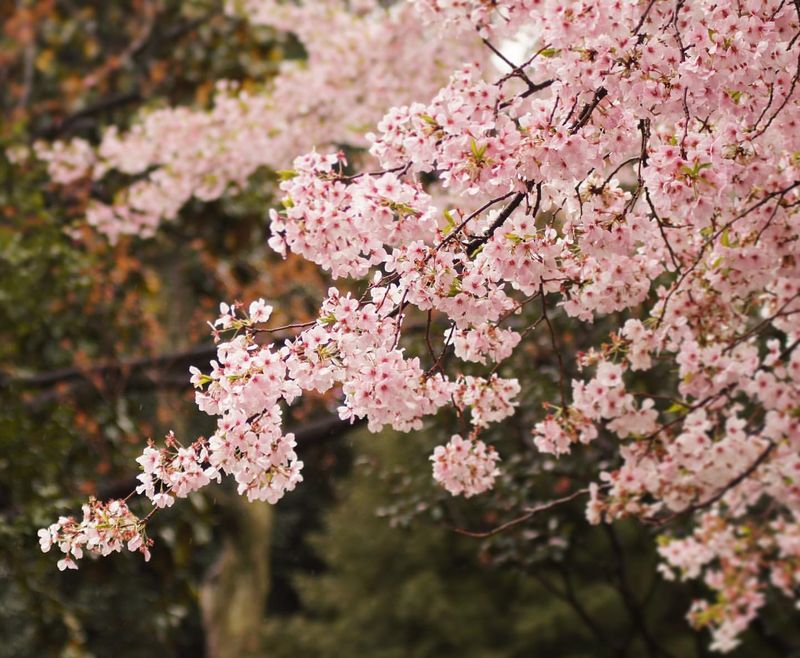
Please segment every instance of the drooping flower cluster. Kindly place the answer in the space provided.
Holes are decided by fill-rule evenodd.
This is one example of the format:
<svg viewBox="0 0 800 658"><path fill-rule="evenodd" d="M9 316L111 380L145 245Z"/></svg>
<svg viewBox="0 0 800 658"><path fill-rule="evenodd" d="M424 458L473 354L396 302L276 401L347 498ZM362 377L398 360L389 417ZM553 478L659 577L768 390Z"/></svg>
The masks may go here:
<svg viewBox="0 0 800 658"><path fill-rule="evenodd" d="M691 620L712 630L715 649L729 650L762 606L770 587L796 598L800 511L800 329L800 16L795 5L777 0L564 2L560 0L414 0L428 21L446 30L477 30L505 69L504 75L484 63L459 64L447 84L388 110L367 142L379 169L350 176L339 153L315 152L298 158L283 184L284 209L271 213L273 249L307 257L337 276L371 281L360 299L331 288L317 319L281 346L259 342L255 316L269 318L263 302L244 317L237 307L225 307L215 329L226 336L210 375L194 372L199 407L220 419L215 437L181 452L160 453L143 485L156 496L179 484L187 490L214 474L189 463L195 458L235 477L242 492L274 500L300 478L291 440L280 432L281 409L304 390L340 392L342 419L366 418L369 428L419 429L424 418L450 403L474 425L467 440L457 436L433 453L434 475L450 491L470 495L491 487L498 455L477 438L487 425L512 415L521 386L494 371L535 328L552 348L560 395L533 428L534 444L543 452L562 457L589 443L610 453L591 491L587 516L592 523L632 516L659 527L681 517L693 524L687 537L667 535L662 548L666 572L703 580L719 599L694 604ZM552 324L558 322L590 323L601 317L616 327L583 355L569 354ZM411 356L407 316L427 316L426 357ZM525 55L513 62L491 42L514 37ZM542 315L526 328L520 320L536 300ZM436 350L430 330L433 317L446 329ZM511 358L502 368L530 367ZM449 196L445 205L435 202L443 188ZM392 68L399 78L417 73ZM492 367L481 376L475 363Z"/></svg>
<svg viewBox="0 0 800 658"><path fill-rule="evenodd" d="M203 468L203 464L208 460L208 454L202 442L187 448L178 447L174 434L170 433L165 440L166 447L159 450L150 444L137 460L143 471L137 478L141 484L137 487L136 492L145 494L157 508L169 507L173 504L176 496L182 498L206 485L217 475L213 468Z"/></svg>
<svg viewBox="0 0 800 658"><path fill-rule="evenodd" d="M60 517L58 521L38 532L41 549L46 553L55 545L65 556L58 561L59 570L78 569L75 560L83 558L85 552L105 556L113 552L120 552L124 546L127 550L141 552L147 560L151 559L149 549L153 542L145 535L144 522L132 513L125 502L121 500L114 500L105 503L92 498L83 507L83 517L80 522L71 517Z"/></svg>
<svg viewBox="0 0 800 658"><path fill-rule="evenodd" d="M471 422L478 428L485 427L491 423L498 422L514 413L515 399L521 390L517 379L503 379L493 373L489 379L481 377L467 376L460 379L453 393L455 404L459 406L471 408Z"/></svg>
<svg viewBox="0 0 800 658"><path fill-rule="evenodd" d="M303 465L294 451L296 444L293 433L284 435L281 429L282 414L279 402L291 403L300 392L299 386L286 377L286 365L280 355L269 345L259 345L252 330L270 319L271 308L261 299L250 304L248 314L239 317L237 305L221 304L221 315L213 325L223 330L236 332L233 338L219 343L217 351L218 359L212 362L212 372L205 376L197 368L192 368L192 382L196 389L196 401L199 408L209 415L217 416L217 430L207 443L199 440L183 453L199 462L209 464L205 470L192 466L194 476L188 486L191 490L225 474L234 476L240 494L246 494L249 500L266 500L273 504L302 481L301 470ZM180 454L169 463L173 464L180 458Z"/></svg>
<svg viewBox="0 0 800 658"><path fill-rule="evenodd" d="M459 435L453 435L447 444L436 447L430 458L433 463L433 476L451 495L463 495L468 498L492 488L496 477L500 472L496 465L499 459L498 453L491 447L479 440L473 441L463 438Z"/></svg>
<svg viewBox="0 0 800 658"><path fill-rule="evenodd" d="M453 341L456 356L465 361L472 361L484 364L488 361L493 362L499 362L511 356L514 349L519 343L521 339L520 334L510 329L503 329L491 324L486 324L470 329L463 329L456 332Z"/></svg>
<svg viewBox="0 0 800 658"><path fill-rule="evenodd" d="M659 551L664 559L660 569L666 578L671 580L678 576L683 580L702 576L704 583L716 594L713 601L696 600L689 613L689 621L697 627L711 626L714 635L713 649L725 652L738 646L740 635L756 617L766 598L761 581L765 578L777 589L791 598L800 584L800 572L796 567L800 553L800 525L793 521L778 520L764 524L753 519L733 525L714 511L702 515L692 535L681 539L662 537Z"/></svg>

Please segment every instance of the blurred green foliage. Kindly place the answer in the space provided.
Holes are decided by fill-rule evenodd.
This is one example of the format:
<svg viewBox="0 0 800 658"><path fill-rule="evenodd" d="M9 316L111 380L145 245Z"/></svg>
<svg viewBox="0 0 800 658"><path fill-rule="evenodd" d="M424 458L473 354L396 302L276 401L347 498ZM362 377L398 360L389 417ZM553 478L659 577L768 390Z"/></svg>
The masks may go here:
<svg viewBox="0 0 800 658"><path fill-rule="evenodd" d="M317 568L297 570L293 579L300 597L299 606L289 613L276 612L265 624L263 655L273 658L358 656L362 658L585 658L663 656L686 658L707 656L707 638L692 632L684 618L692 594L684 584L665 582L655 571L656 559L652 537L635 524L618 524L614 529L586 525L581 501L537 517L513 531L485 539L462 536L454 528L493 528L500 521L486 512L480 513L474 502L439 496L428 480L415 479L412 473L425 473L432 434L424 432L412 435L357 435L353 451L357 457L351 475L335 488L335 503L323 517L323 530L313 533L311 543L321 561ZM736 658L756 658L791 655L791 642L797 640L792 614L779 602L770 608L763 625L749 635L743 648L730 654ZM417 514L396 516L398 494L413 502Z"/></svg>

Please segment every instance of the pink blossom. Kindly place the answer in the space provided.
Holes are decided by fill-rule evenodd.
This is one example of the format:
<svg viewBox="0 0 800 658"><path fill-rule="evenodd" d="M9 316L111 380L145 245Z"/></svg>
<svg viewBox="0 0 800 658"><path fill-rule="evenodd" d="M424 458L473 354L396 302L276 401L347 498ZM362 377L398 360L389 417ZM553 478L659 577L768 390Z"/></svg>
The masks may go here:
<svg viewBox="0 0 800 658"><path fill-rule="evenodd" d="M452 495L462 495L468 497L485 492L493 487L495 479L500 472L496 465L499 459L497 452L491 447L487 447L482 441L465 439L458 435L453 435L448 443L443 446L437 446L430 458L433 463L433 477Z"/></svg>

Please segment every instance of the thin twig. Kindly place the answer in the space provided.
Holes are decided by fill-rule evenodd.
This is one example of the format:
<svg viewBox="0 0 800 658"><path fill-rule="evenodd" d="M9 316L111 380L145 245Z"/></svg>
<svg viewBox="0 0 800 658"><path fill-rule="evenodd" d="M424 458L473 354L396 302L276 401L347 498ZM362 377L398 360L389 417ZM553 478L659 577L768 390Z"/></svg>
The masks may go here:
<svg viewBox="0 0 800 658"><path fill-rule="evenodd" d="M548 328L551 340L552 347L556 354L559 366L559 386L561 395L562 407L567 408L567 402L565 372L564 365L561 353L558 347L554 329L547 313L546 297L542 284L540 284L540 291L542 306L542 314Z"/></svg>
<svg viewBox="0 0 800 658"><path fill-rule="evenodd" d="M720 500L726 493L736 487L756 471L766 460L776 445L772 440L768 440L768 445L759 455L748 468L732 479L714 494L708 498L704 500L688 506L682 510L672 513L665 517L660 518L650 517L643 520L657 527L665 525L680 517L687 515L708 507Z"/></svg>
<svg viewBox="0 0 800 658"><path fill-rule="evenodd" d="M587 487L576 491L567 496L547 502L525 510L525 514L500 525L488 531L471 531L459 528L451 528L459 534L475 538L487 538L508 530L529 520L537 514L554 508L558 506L572 501L588 493L590 489Z"/></svg>

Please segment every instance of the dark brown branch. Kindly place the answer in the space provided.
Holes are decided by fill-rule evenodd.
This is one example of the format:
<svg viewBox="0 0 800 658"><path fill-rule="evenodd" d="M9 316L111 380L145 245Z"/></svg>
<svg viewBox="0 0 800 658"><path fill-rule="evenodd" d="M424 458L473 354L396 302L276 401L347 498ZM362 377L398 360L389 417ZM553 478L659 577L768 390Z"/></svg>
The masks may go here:
<svg viewBox="0 0 800 658"><path fill-rule="evenodd" d="M800 344L800 338L799 338L786 348L782 351L778 358L778 362L784 362L791 354Z"/></svg>
<svg viewBox="0 0 800 658"><path fill-rule="evenodd" d="M800 55L799 53L795 73L792 78L790 88L780 105L770 117L762 128L754 135L749 138L753 141L765 133L777 117L785 108L793 97L796 86L800 78ZM759 121L762 119L759 116Z"/></svg>
<svg viewBox="0 0 800 658"><path fill-rule="evenodd" d="M6 376L0 377L0 388L40 389L58 385L80 382L91 382L94 375L109 379L125 378L143 374L150 369L160 370L183 367L188 373L188 367L199 361L206 361L215 357L217 350L215 345L197 347L184 351L150 357L146 357L125 361L91 365L85 368L73 367L58 369L34 375L14 377Z"/></svg>
<svg viewBox="0 0 800 658"><path fill-rule="evenodd" d="M626 561L622 545L613 526L608 524L604 525L614 556L614 574L618 585L617 589L630 618L635 631L640 635L647 649L649 655L653 658L660 656L671 656L671 654L658 644L649 629L642 613L642 605L637 599L630 585L625 567Z"/></svg>
<svg viewBox="0 0 800 658"><path fill-rule="evenodd" d="M534 94L551 86L555 81L553 78L539 83L534 83L523 70L525 69L542 50L536 52L531 58L521 65L516 65L511 61L487 39L483 37L482 41L496 56L512 69L512 70L497 83L499 85L512 77L516 77L520 79L525 83L527 87L526 91L520 94L518 98L526 98ZM514 101L510 100L499 105L499 109L504 109Z"/></svg>
<svg viewBox="0 0 800 658"><path fill-rule="evenodd" d="M471 256L484 244L491 238L494 233L510 216L519 206L526 197L526 193L518 192L514 197L498 216L483 236L479 236L470 241L466 250L468 255Z"/></svg>
<svg viewBox="0 0 800 658"><path fill-rule="evenodd" d="M776 197L781 197L781 198L796 187L800 186L800 179L784 188L767 194L761 199L740 213L720 227L717 230L711 237L702 244L694 261L689 268L682 272L681 276L671 288L665 297L660 316L657 322L657 326L660 326L666 316L667 306L671 298L681 286L684 280L699 266L708 248L715 243L718 238L723 234L726 229L730 228L733 224Z"/></svg>
<svg viewBox="0 0 800 658"><path fill-rule="evenodd" d="M656 0L650 0L650 1L639 21L632 32L633 36L637 36L644 25L651 10Z"/></svg>
<svg viewBox="0 0 800 658"><path fill-rule="evenodd" d="M641 134L641 144L639 162L639 183L642 184L641 168L647 167L649 154L648 149L648 145L651 134L651 123L649 118L641 118L638 123L638 128Z"/></svg>
<svg viewBox="0 0 800 658"><path fill-rule="evenodd" d="M565 374L565 369L562 356L558 346L554 329L547 313L546 298L542 284L540 284L540 292L542 307L542 315L548 328L552 346L557 358L559 366L559 383L560 395L562 403L562 407L566 409L567 405L567 398Z"/></svg>
<svg viewBox="0 0 800 658"><path fill-rule="evenodd" d="M450 348L452 339L455 332L455 323L451 323L443 346L438 358L435 359L433 365L426 372L426 377L431 375L434 371L438 370L443 374L445 374L444 369L444 365L446 358L450 353L449 348Z"/></svg>
<svg viewBox="0 0 800 658"><path fill-rule="evenodd" d="M751 329L732 340L722 351L723 355L731 352L739 344L769 328L775 320L781 317L787 317L796 313L800 312L800 310L785 311L800 295L800 293L797 293L791 297L773 314L764 319Z"/></svg>
<svg viewBox="0 0 800 658"><path fill-rule="evenodd" d="M9 388L26 391L51 388L67 384L94 384L99 378L108 383L124 382L126 390L170 387L178 384L177 378L165 375L165 372L181 371L187 373L190 366L205 363L217 356L217 346L212 344L192 348L184 351L127 360L94 364L84 367L73 366L30 375L21 375L17 376L0 373L0 389ZM271 329L255 329L256 333L265 332L272 333L298 327L311 326L314 322L298 323ZM407 333L422 331L425 325L413 324L405 328ZM182 385L189 388L188 374L182 381Z"/></svg>
<svg viewBox="0 0 800 658"><path fill-rule="evenodd" d="M679 272L681 268L681 264L668 239L661 219L657 212L649 194L649 190L645 186L644 191L646 200L648 204L659 229L659 231L668 250L676 272Z"/></svg>
<svg viewBox="0 0 800 658"><path fill-rule="evenodd" d="M502 225L520 204L527 197L527 193L518 193L505 209L498 216L492 224L482 236L475 237L467 246L467 254L470 256L474 255L481 246L485 244ZM528 212L535 218L539 211L542 193L542 184L541 182L536 185L537 196L532 209L528 203ZM531 189L533 183L528 183L528 189Z"/></svg>
<svg viewBox="0 0 800 658"><path fill-rule="evenodd" d="M601 86L595 90L592 100L583 107L578 117L571 127L570 132L571 134L575 134L588 123L593 112L599 104L608 94L607 90Z"/></svg>
<svg viewBox="0 0 800 658"><path fill-rule="evenodd" d="M509 192L499 197L495 198L489 201L473 212L460 222L442 241L436 248L438 250L442 248L456 237L465 227L467 223L495 204L508 198L514 194L513 192Z"/></svg>
<svg viewBox="0 0 800 658"><path fill-rule="evenodd" d="M81 121L99 114L127 105L141 102L145 99L137 89L130 92L114 95L100 100L65 117L53 125L38 131L37 136L47 139L53 139L65 132Z"/></svg>
<svg viewBox="0 0 800 658"><path fill-rule="evenodd" d="M604 181L602 185L600 186L599 191L602 192L605 188L611 181L614 176L624 167L628 165L636 163L640 161L640 157L632 157L622 162L613 170L611 172ZM577 187L579 188L580 184L584 181L581 181Z"/></svg>
<svg viewBox="0 0 800 658"><path fill-rule="evenodd" d="M524 99L534 94L551 86L555 81L553 78L539 83L534 83L530 81L526 81L528 86L526 90L518 95L517 98ZM510 106L515 99L505 101L498 106L498 109L504 109Z"/></svg>

